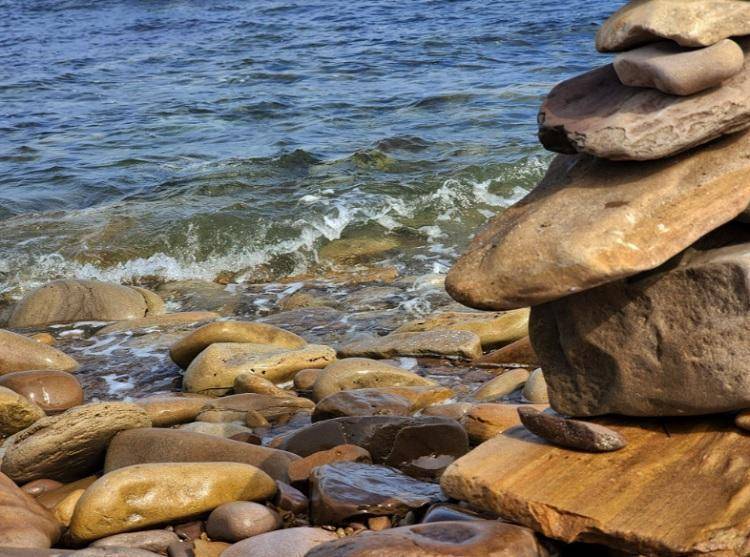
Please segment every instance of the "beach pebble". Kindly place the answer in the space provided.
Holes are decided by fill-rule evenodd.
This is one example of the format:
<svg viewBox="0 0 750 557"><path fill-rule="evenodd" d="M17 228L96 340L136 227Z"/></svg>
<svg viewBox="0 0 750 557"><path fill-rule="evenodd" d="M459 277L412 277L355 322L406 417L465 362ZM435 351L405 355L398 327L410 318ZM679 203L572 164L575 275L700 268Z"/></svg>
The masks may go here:
<svg viewBox="0 0 750 557"><path fill-rule="evenodd" d="M409 416L412 412L411 403L405 398L375 389L368 388L345 391L334 393L324 398L317 403L312 414L312 421L318 421L332 418L350 416L373 416L377 415L400 416Z"/></svg>
<svg viewBox="0 0 750 557"><path fill-rule="evenodd" d="M460 421L467 412L474 406L472 403L464 402L458 402L456 403L440 404L428 406L423 409L421 414L424 416L432 416L445 417Z"/></svg>
<svg viewBox="0 0 750 557"><path fill-rule="evenodd" d="M244 425L235 422L225 423L195 422L179 425L176 429L180 430L227 438L240 434L253 434L252 430Z"/></svg>
<svg viewBox="0 0 750 557"><path fill-rule="evenodd" d="M18 371L37 370L53 370L72 371L77 369L79 365L74 359L57 349L24 336L5 330L0 329L0 375Z"/></svg>
<svg viewBox="0 0 750 557"><path fill-rule="evenodd" d="M38 503L50 510L54 509L57 505L72 493L79 490L84 490L89 486L96 481L97 477L93 475L76 481L64 484L59 487L49 490L41 494L36 498Z"/></svg>
<svg viewBox="0 0 750 557"><path fill-rule="evenodd" d="M65 527L69 526L76 506L80 498L83 494L85 490L83 489L78 489L70 492L68 495L55 505L52 512L57 521Z"/></svg>
<svg viewBox="0 0 750 557"><path fill-rule="evenodd" d="M118 534L100 539L92 543L90 547L123 547L136 549L140 549L162 554L166 552L169 545L179 541L179 537L174 532L164 529L158 529L154 530L145 530Z"/></svg>
<svg viewBox="0 0 750 557"><path fill-rule="evenodd" d="M453 521L473 521L482 518L479 514L468 509L455 504L443 503L438 503L431 506L427 511L422 519L422 523Z"/></svg>
<svg viewBox="0 0 750 557"><path fill-rule="evenodd" d="M294 388L297 390L307 391L312 390L314 384L322 371L321 369L307 368L299 371L295 374L293 380Z"/></svg>
<svg viewBox="0 0 750 557"><path fill-rule="evenodd" d="M294 483L299 482L306 482L309 478L314 468L335 462L351 462L372 463L371 454L366 450L358 446L349 444L350 445L341 445L328 450L316 452L290 464L288 472L290 481Z"/></svg>
<svg viewBox="0 0 750 557"><path fill-rule="evenodd" d="M520 368L510 369L492 379L483 385L473 393L474 398L480 401L491 401L499 399L510 394L524 386L530 375L528 370Z"/></svg>
<svg viewBox="0 0 750 557"><path fill-rule="evenodd" d="M265 394L249 393L245 393L222 397L208 402L197 419L204 421L245 421L245 413L252 411L256 412L272 423L288 417L301 411L309 412L316 406L310 399L294 396L277 396ZM217 413L214 419L207 420L203 417L206 412L213 412ZM224 413L224 417L219 417L220 413Z"/></svg>
<svg viewBox="0 0 750 557"><path fill-rule="evenodd" d="M49 370L29 370L10 373L0 376L0 386L8 388L18 393L41 408L44 412L52 414L61 412L84 403L84 393L79 381L74 375L63 371Z"/></svg>
<svg viewBox="0 0 750 557"><path fill-rule="evenodd" d="M537 410L529 407L518 407L518 413L522 423L531 432L557 445L568 448L591 452L603 452L614 451L624 448L627 444L625 439L617 432L604 426L594 423L570 419L554 414Z"/></svg>
<svg viewBox="0 0 750 557"><path fill-rule="evenodd" d="M45 479L39 479L27 483L20 487L21 489L33 497L36 497L54 489L56 489L64 485L64 484L55 480Z"/></svg>
<svg viewBox="0 0 750 557"><path fill-rule="evenodd" d="M101 467L105 450L110 441L118 432L129 429L150 426L150 421L145 411L136 405L123 402L104 402L78 406L58 415L45 417L10 438L5 444L6 452L2 461L1 470L15 481L24 482L43 478L67 481L79 479Z"/></svg>
<svg viewBox="0 0 750 557"><path fill-rule="evenodd" d="M237 501L221 505L212 511L206 522L206 531L209 537L213 539L234 542L278 529L281 525L281 518L276 512L263 505L253 502Z"/></svg>
<svg viewBox="0 0 750 557"><path fill-rule="evenodd" d="M30 426L37 421L45 416L44 411L38 406L16 392L6 387L0 386L0 437L11 435Z"/></svg>
<svg viewBox="0 0 750 557"><path fill-rule="evenodd" d="M277 386L272 382L259 375L250 373L239 375L234 382L234 394L249 393L261 394L275 396L286 396L291 397L296 396L294 392L283 389Z"/></svg>
<svg viewBox="0 0 750 557"><path fill-rule="evenodd" d="M353 342L343 346L339 350L339 356L343 358L359 357L372 358L413 357L428 356L461 358L470 360L480 357L482 353L481 341L476 333L465 331L440 330L436 331L400 333L394 333L381 337L374 337L367 339Z"/></svg>
<svg viewBox="0 0 750 557"><path fill-rule="evenodd" d="M309 506L309 501L306 495L299 490L284 482L277 481L277 492L273 501L274 506L283 511L287 511L296 514L308 514Z"/></svg>
<svg viewBox="0 0 750 557"><path fill-rule="evenodd" d="M92 541L99 538L197 515L214 509L223 503L240 500L265 500L272 497L276 490L276 483L260 469L250 465L230 462L192 462L188 463L166 463L134 465L107 473L89 487L79 501L70 525L70 533L73 539L80 542ZM143 497L142 493L148 493L149 497Z"/></svg>
<svg viewBox="0 0 750 557"><path fill-rule="evenodd" d="M304 557L308 551L321 544L338 539L336 533L321 528L303 527L298 527L274 531L252 537L234 544L225 550L221 557Z"/></svg>
<svg viewBox="0 0 750 557"><path fill-rule="evenodd" d="M549 404L549 399L547 386L541 367L532 372L524 385L522 393L525 399L532 403L541 404Z"/></svg>
<svg viewBox="0 0 750 557"><path fill-rule="evenodd" d="M735 416L735 422L736 426L742 429L750 431L750 410L744 410L740 412Z"/></svg>
<svg viewBox="0 0 750 557"><path fill-rule="evenodd" d="M153 427L168 427L193 421L203 408L212 398L207 396L191 393L170 393L153 395L131 401L145 410L151 420Z"/></svg>
<svg viewBox="0 0 750 557"><path fill-rule="evenodd" d="M36 341L46 345L52 346L56 343L56 339L52 334L45 332L42 332L33 334L29 335L29 337Z"/></svg>

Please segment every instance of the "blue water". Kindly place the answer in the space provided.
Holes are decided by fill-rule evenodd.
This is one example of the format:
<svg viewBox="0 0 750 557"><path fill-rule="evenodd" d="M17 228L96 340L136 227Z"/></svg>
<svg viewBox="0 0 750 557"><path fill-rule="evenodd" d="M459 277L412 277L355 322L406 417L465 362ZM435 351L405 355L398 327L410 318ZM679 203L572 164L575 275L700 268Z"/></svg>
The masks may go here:
<svg viewBox="0 0 750 557"><path fill-rule="evenodd" d="M87 276L123 280L148 274L171 278L211 278L221 271L237 272L238 279L265 279L326 266L318 251L336 238L391 239L398 248L373 256L376 264L394 264L409 272L444 271L480 223L518 198L539 179L549 158L536 141L536 114L542 97L556 82L608 61L592 46L596 27L622 3L600 0L410 1L297 2L211 1L0 0L0 292L59 276Z"/></svg>

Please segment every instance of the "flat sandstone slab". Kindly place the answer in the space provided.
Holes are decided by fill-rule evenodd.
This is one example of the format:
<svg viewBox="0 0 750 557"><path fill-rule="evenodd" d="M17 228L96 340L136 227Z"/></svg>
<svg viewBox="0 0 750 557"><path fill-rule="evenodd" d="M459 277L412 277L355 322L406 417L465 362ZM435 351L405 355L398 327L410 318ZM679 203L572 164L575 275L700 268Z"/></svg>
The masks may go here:
<svg viewBox="0 0 750 557"><path fill-rule="evenodd" d="M587 156L559 156L552 163L543 181L526 197L494 218L478 235L447 276L446 287L451 296L463 304L482 309L509 309L539 304L657 267L707 233L740 214L750 201L750 132L743 132L672 159L638 164L611 162Z"/></svg>
<svg viewBox="0 0 750 557"><path fill-rule="evenodd" d="M665 158L750 126L750 64L745 64L743 69L718 87L687 97L669 95L657 90L631 87L622 84L612 65L604 66L563 82L554 87L542 105L539 115L539 138L546 149L563 153L585 152L609 160L652 160ZM742 43L747 60L747 41Z"/></svg>
<svg viewBox="0 0 750 557"><path fill-rule="evenodd" d="M442 476L441 485L446 494L565 542L581 541L605 544L632 553L652 554L667 557L699 554L729 557L748 555L746 547L750 533L750 493L747 488L750 471L750 438L734 428L729 417L712 418L631 422L597 421L614 429L628 440L628 447L612 453L594 454L568 450L547 443L521 427L512 429L484 443L451 465Z"/></svg>

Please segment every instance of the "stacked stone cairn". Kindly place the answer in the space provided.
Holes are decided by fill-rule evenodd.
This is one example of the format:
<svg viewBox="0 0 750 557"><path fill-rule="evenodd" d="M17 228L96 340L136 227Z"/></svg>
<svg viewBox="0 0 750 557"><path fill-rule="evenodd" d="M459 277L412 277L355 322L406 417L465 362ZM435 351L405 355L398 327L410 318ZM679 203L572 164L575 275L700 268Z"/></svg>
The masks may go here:
<svg viewBox="0 0 750 557"><path fill-rule="evenodd" d="M447 277L448 292L463 304L485 310L508 310L531 305L530 338L546 379L552 411L519 410L527 430L513 429L487 442L449 468L442 480L444 491L556 539L602 543L637 555L750 555L750 443L745 435L750 405L750 227L747 223L750 185L750 2L739 0L633 0L610 17L597 32L596 49L614 53L614 62L556 85L544 101L538 117L540 142L557 154L539 186L483 228Z"/></svg>

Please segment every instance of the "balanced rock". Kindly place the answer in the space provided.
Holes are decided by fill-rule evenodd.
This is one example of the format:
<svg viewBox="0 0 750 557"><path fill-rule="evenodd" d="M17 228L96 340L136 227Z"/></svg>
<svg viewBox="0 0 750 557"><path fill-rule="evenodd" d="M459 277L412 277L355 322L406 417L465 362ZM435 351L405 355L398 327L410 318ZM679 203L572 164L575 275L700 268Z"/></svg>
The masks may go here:
<svg viewBox="0 0 750 557"><path fill-rule="evenodd" d="M211 539L235 542L281 528L282 520L278 513L267 507L258 503L246 501L236 501L223 504L212 511L206 522L206 532Z"/></svg>
<svg viewBox="0 0 750 557"><path fill-rule="evenodd" d="M4 474L0 473L0 547L43 548L48 548L56 542L61 534L61 527L49 511L36 502L32 496L22 490Z"/></svg>
<svg viewBox="0 0 750 557"><path fill-rule="evenodd" d="M153 395L139 399L133 400L133 403L144 409L150 418L153 427L167 427L193 421L207 403L213 399L207 396L191 393L169 393Z"/></svg>
<svg viewBox="0 0 750 557"><path fill-rule="evenodd" d="M455 420L439 417L417 417L371 416L369 417L337 418L319 422L293 432L282 441L278 448L292 452L303 457L344 444L352 444L367 449L376 464L391 466L417 477L438 477L445 467L468 450L468 440L465 432Z"/></svg>
<svg viewBox="0 0 750 557"><path fill-rule="evenodd" d="M47 284L29 293L16 306L9 320L9 326L15 328L39 326L50 324L83 321L113 321L140 318L146 315L150 307L154 310L153 293L149 293L149 304L140 289L115 284L89 280L58 280Z"/></svg>
<svg viewBox="0 0 750 557"><path fill-rule="evenodd" d="M318 376L312 388L314 399L319 401L328 396L337 392L362 388L392 386L434 386L435 382L410 371L382 362L366 358L353 357L340 360L326 366Z"/></svg>
<svg viewBox="0 0 750 557"><path fill-rule="evenodd" d="M46 370L31 370L10 373L0 376L0 386L10 389L21 395L48 413L58 413L82 404L84 397L83 390L77 378L73 375L64 371Z"/></svg>
<svg viewBox="0 0 750 557"><path fill-rule="evenodd" d="M356 341L339 348L339 355L343 358L359 357L374 358L413 357L429 356L470 359L476 358L482 355L481 341L477 334L469 331L440 330L434 331L407 333L395 333L385 336Z"/></svg>
<svg viewBox="0 0 750 557"><path fill-rule="evenodd" d="M108 449L104 468L106 472L137 464L151 463L184 462L235 462L254 465L276 479L286 481L288 468L291 462L300 459L294 454L276 449L231 440L216 436L174 429L146 428L125 431L114 437Z"/></svg>
<svg viewBox="0 0 750 557"><path fill-rule="evenodd" d="M543 181L522 200L496 217L474 239L469 249L449 272L446 283L447 291L461 303L480 308L508 308L539 304L657 267L707 233L741 213L750 203L750 183L746 178L750 168L750 131L722 139L699 150L668 160L637 164L610 162L583 155L555 157Z"/></svg>
<svg viewBox="0 0 750 557"><path fill-rule="evenodd" d="M349 537L319 546L308 553L306 557L499 557L545 557L550 554L540 543L532 531L524 527L488 520L474 520L472 521L447 521L401 527L379 532L366 532L360 535Z"/></svg>
<svg viewBox="0 0 750 557"><path fill-rule="evenodd" d="M70 526L70 535L77 541L90 541L110 535L141 529L153 525L193 517L214 509L224 503L241 500L264 500L272 497L276 489L275 482L261 470L251 465L228 462L194 462L180 463L141 464L122 468L106 474L87 488L77 505Z"/></svg>
<svg viewBox="0 0 750 557"><path fill-rule="evenodd" d="M547 149L567 154L580 152L611 160L649 160L662 159L744 129L750 126L750 65L746 65L740 72L723 82L722 86L687 97L669 95L655 89L634 88L622 84L612 65L607 65L560 83L551 91L541 107L539 115L539 139ZM743 42L743 48L748 49L748 42Z"/></svg>
<svg viewBox="0 0 750 557"><path fill-rule="evenodd" d="M74 359L53 347L36 341L28 337L0 329L0 375L18 371L35 370L56 370L71 371L79 368L78 364Z"/></svg>
<svg viewBox="0 0 750 557"><path fill-rule="evenodd" d="M742 70L744 63L744 54L741 47L733 40L725 39L711 46L696 50L684 49L672 42L667 41L646 46L620 54L615 58L613 66L621 83L627 86L653 88L672 95L688 96L719 85Z"/></svg>
<svg viewBox="0 0 750 557"><path fill-rule="evenodd" d="M337 462L352 462L371 463L371 456L368 451L355 445L341 445L331 449L314 453L291 463L289 467L289 478L291 482L304 482L308 480L313 470L320 466Z"/></svg>
<svg viewBox="0 0 750 557"><path fill-rule="evenodd" d="M222 557L277 557L281 556L288 557L304 557L308 551L321 544L337 539L336 533L322 528L302 527L296 527L270 532L249 538L232 545L222 553Z"/></svg>
<svg viewBox="0 0 750 557"><path fill-rule="evenodd" d="M442 499L442 493L438 485L417 480L389 467L352 462L339 462L318 467L313 470L310 478L311 484L311 522L317 525L339 525L351 519L370 516L404 516L408 511L426 506Z"/></svg>
<svg viewBox="0 0 750 557"><path fill-rule="evenodd" d="M31 425L38 420L45 416L44 411L38 406L19 394L8 388L0 386L0 437L11 435Z"/></svg>
<svg viewBox="0 0 750 557"><path fill-rule="evenodd" d="M225 394L232 389L236 378L240 375L250 373L258 374L275 383L280 383L290 380L297 371L307 368L324 367L336 359L336 352L327 346L310 344L296 349L288 349L269 344L235 343L214 343L203 350L190 364L184 374L183 387L184 391L219 396Z"/></svg>
<svg viewBox="0 0 750 557"><path fill-rule="evenodd" d="M605 544L631 554L682 557L688 555L745 555L750 527L750 503L747 489L750 461L745 456L750 448L750 437L734 429L730 416L630 422L609 420L596 422L611 428L629 441L623 450L605 453L573 451L545 443L523 428L513 428L484 443L448 468L441 479L442 488L448 496L468 502L472 507L490 512L512 522L526 526L543 535L570 543L576 541Z"/></svg>
<svg viewBox="0 0 750 557"><path fill-rule="evenodd" d="M531 338L544 369L551 405L556 411L569 416L588 416L612 413L640 416L690 415L732 411L750 407L750 348L743 335L750 322L750 243L703 250L700 243L657 271L625 281L619 281L534 308L531 321ZM724 231L718 231L701 242L709 242Z"/></svg>
<svg viewBox="0 0 750 557"><path fill-rule="evenodd" d="M59 415L42 418L29 427L17 433L5 442L6 451L2 461L1 471L15 481L24 482L44 478L66 481L79 479L101 467L108 443L118 432L128 429L151 426L146 412L133 404L122 402L91 403L73 408Z"/></svg>
<svg viewBox="0 0 750 557"><path fill-rule="evenodd" d="M172 346L170 353L172 360L185 370L194 358L207 347L215 343L238 343L267 344L282 348L294 349L303 347L306 343L304 339L292 333L271 325L261 323L238 321L219 321L202 326L189 334Z"/></svg>
<svg viewBox="0 0 750 557"><path fill-rule="evenodd" d="M388 393L378 389L365 388L334 393L324 398L317 403L311 417L314 422L338 417L357 416L409 416L412 412L412 406L409 400L401 396Z"/></svg>
<svg viewBox="0 0 750 557"><path fill-rule="evenodd" d="M636 46L664 39L669 39L685 47L709 46L729 37L746 35L750 34L750 6L744 0L632 0L610 17L599 30L596 37L596 48L602 52L627 50Z"/></svg>
<svg viewBox="0 0 750 557"><path fill-rule="evenodd" d="M607 452L621 449L627 444L625 439L616 431L599 424L570 419L548 412L541 412L536 409L528 407L518 407L518 413L521 421L526 428L533 433L551 442L563 447L592 452Z"/></svg>

